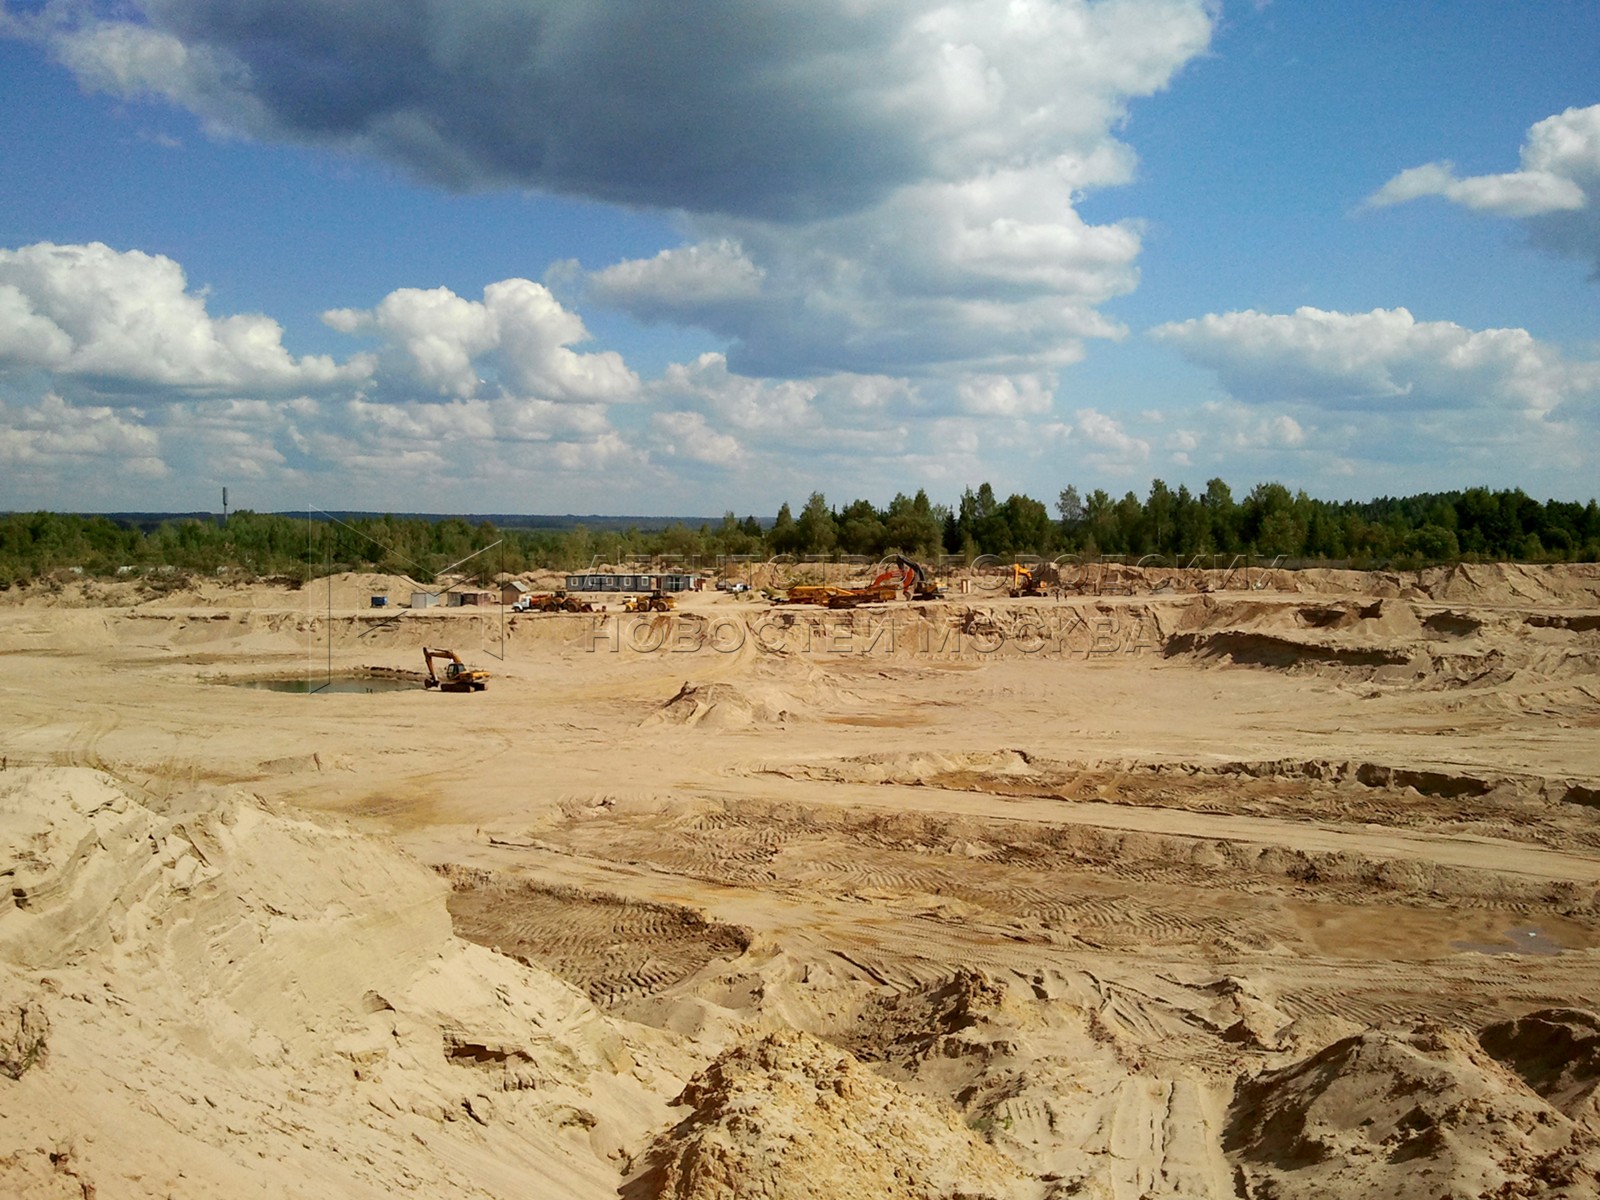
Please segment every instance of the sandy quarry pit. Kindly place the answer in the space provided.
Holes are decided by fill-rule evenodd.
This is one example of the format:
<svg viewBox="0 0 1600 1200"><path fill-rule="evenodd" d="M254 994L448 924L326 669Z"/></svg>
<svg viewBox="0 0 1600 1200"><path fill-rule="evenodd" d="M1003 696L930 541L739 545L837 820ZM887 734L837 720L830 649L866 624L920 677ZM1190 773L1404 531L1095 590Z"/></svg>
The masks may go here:
<svg viewBox="0 0 1600 1200"><path fill-rule="evenodd" d="M1235 590L1134 582L1133 594L1024 600L987 592L831 613L706 592L654 617L369 607L372 593L407 594L410 581L348 575L300 589L208 583L155 596L91 585L0 595L0 860L12 901L0 914L0 1194L26 1196L910 1197L1563 1196L1600 1193L1600 570L1473 566L1410 575L1272 571ZM449 647L493 675L485 693L284 694L229 683L375 672L419 680L423 645Z"/></svg>

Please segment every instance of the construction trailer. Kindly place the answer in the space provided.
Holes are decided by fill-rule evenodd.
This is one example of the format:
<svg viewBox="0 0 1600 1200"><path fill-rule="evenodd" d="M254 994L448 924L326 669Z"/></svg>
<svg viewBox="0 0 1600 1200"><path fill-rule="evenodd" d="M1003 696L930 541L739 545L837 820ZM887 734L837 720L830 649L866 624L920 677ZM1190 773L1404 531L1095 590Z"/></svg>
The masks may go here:
<svg viewBox="0 0 1600 1200"><path fill-rule="evenodd" d="M683 592L695 590L698 576L691 573L661 572L651 573L607 573L573 574L566 576L566 591L571 592L632 593Z"/></svg>

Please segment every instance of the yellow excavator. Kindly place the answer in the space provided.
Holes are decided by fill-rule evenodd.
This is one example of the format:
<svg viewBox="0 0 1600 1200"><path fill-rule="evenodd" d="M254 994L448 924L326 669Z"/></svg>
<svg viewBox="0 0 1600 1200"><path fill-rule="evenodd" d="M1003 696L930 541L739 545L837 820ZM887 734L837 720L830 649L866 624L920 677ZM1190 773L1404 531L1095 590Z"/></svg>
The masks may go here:
<svg viewBox="0 0 1600 1200"><path fill-rule="evenodd" d="M1017 563L1012 564L1013 581L1009 594L1013 597L1042 597L1048 595L1049 582L1045 577L1046 573L1043 569L1027 567Z"/></svg>
<svg viewBox="0 0 1600 1200"><path fill-rule="evenodd" d="M485 690L489 674L485 671L467 667L453 650L424 647L423 651L427 673L424 683L425 688L437 688L444 692L464 692ZM443 660L446 664L442 679L434 672L434 659Z"/></svg>

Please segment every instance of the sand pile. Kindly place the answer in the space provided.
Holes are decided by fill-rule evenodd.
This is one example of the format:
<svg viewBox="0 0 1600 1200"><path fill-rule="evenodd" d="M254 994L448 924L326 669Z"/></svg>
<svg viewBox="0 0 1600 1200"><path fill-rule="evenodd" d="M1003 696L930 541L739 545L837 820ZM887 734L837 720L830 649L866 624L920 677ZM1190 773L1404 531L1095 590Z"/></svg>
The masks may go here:
<svg viewBox="0 0 1600 1200"><path fill-rule="evenodd" d="M724 730L780 725L795 719L797 714L774 698L751 694L745 689L731 684L715 682L701 684L685 681L679 691L646 721Z"/></svg>
<svg viewBox="0 0 1600 1200"><path fill-rule="evenodd" d="M137 603L142 610L191 609L286 609L319 612L331 607L337 611L369 608L372 596L386 596L388 608L407 605L413 590L439 590L439 586L420 585L408 576L363 572L344 572L308 581L299 587L283 579L258 579L230 576L214 577L202 575L151 575L133 582L138 594L126 603Z"/></svg>
<svg viewBox="0 0 1600 1200"><path fill-rule="evenodd" d="M385 597L389 608L409 605L413 591L441 592L445 585L441 583L427 585L419 583L407 575L395 575L364 572L345 572L307 582L296 594L296 598L313 607L328 604L330 595L334 610L369 609L373 595Z"/></svg>
<svg viewBox="0 0 1600 1200"><path fill-rule="evenodd" d="M1575 1009L1551 1009L1487 1027L1481 1032L1479 1041L1489 1053L1520 1075L1530 1088L1589 1133L1600 1137L1600 1017L1590 1011Z"/></svg>
<svg viewBox="0 0 1600 1200"><path fill-rule="evenodd" d="M1252 1191L1286 1198L1334 1195L1527 1196L1593 1197L1600 1194L1600 1139L1540 1095L1516 1069L1519 1060L1499 1061L1468 1033L1431 1023L1409 1028L1371 1030L1336 1042L1307 1059L1239 1085L1225 1142ZM1504 1051L1523 1050L1548 1081L1553 1027L1593 1038L1594 1016L1586 1013L1577 1018L1540 1016L1517 1031L1497 1031L1487 1039ZM1569 1100L1593 1083L1592 1058L1551 1090Z"/></svg>
<svg viewBox="0 0 1600 1200"><path fill-rule="evenodd" d="M828 672L802 659L777 661L747 649L716 664L726 669L719 678L684 682L676 694L645 718L645 723L732 730L780 726L812 720L859 707L859 696L839 684Z"/></svg>
<svg viewBox="0 0 1600 1200"><path fill-rule="evenodd" d="M1438 609L1429 604L1397 599L1347 599L1322 602L1206 600L1185 613L1180 630L1163 642L1162 655L1213 664L1239 664L1436 689L1493 688L1520 680L1539 681L1592 677L1600 665L1600 615L1579 611L1508 611L1462 607Z"/></svg>
<svg viewBox="0 0 1600 1200"><path fill-rule="evenodd" d="M1417 575L1417 587L1433 600L1491 605L1579 605L1591 608L1600 606L1600 564L1536 565L1512 563L1489 563L1485 564L1461 564L1424 570Z"/></svg>
<svg viewBox="0 0 1600 1200"><path fill-rule="evenodd" d="M48 579L37 579L24 584L14 584L0 589L0 608L25 606L42 609L117 607L135 604L149 596L149 590L136 578L114 579L59 577Z"/></svg>
<svg viewBox="0 0 1600 1200"><path fill-rule="evenodd" d="M152 807L97 771L50 767L0 774L0 856L12 900L0 914L0 1195L346 1196L511 1194L524 1192L529 1177L561 1196L612 1196L624 1151L667 1117L660 1098L672 1085L652 1063L668 1051L664 1035L619 1028L564 982L452 937L443 880L393 849L345 830L275 814L233 797L201 791Z"/></svg>
<svg viewBox="0 0 1600 1200"><path fill-rule="evenodd" d="M677 1100L693 1111L654 1144L624 1195L679 1200L735 1200L757 1196L781 1200L942 1200L1037 1196L1041 1190L963 1123L957 1113L872 1073L848 1054L803 1033L783 1031L729 1051L689 1083Z"/></svg>
<svg viewBox="0 0 1600 1200"><path fill-rule="evenodd" d="M1016 750L959 753L919 752L876 753L838 760L769 765L763 770L793 778L804 778L830 782L912 785L947 787L977 786L1007 780L1030 780L1038 776L1028 756Z"/></svg>
<svg viewBox="0 0 1600 1200"><path fill-rule="evenodd" d="M1066 594L1131 595L1242 592L1343 595L1499 605L1580 605L1592 608L1600 606L1600 567L1589 563L1531 565L1515 563L1458 564L1405 571L1369 571L1322 567L1289 569L1271 566L1267 560L1239 556L1231 565L1211 566L1128 565L1110 562L1091 562L1063 567L1062 582Z"/></svg>
<svg viewBox="0 0 1600 1200"><path fill-rule="evenodd" d="M1368 602L1348 601L1333 604L1225 603L1212 605L1194 627L1167 640L1162 651L1168 658L1177 656L1279 668L1373 668L1409 666L1416 654L1412 644L1421 639L1421 626L1410 604L1381 599Z"/></svg>

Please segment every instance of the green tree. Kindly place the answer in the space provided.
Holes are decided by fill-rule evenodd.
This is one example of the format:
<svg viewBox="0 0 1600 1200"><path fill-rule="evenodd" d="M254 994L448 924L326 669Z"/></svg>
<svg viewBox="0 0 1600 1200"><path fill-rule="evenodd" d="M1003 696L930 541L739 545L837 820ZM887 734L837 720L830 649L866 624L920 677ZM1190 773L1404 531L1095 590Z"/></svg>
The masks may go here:
<svg viewBox="0 0 1600 1200"><path fill-rule="evenodd" d="M1443 526L1429 523L1409 534L1405 540L1404 547L1406 553L1428 563L1436 563L1454 561L1459 557L1459 545L1455 532Z"/></svg>
<svg viewBox="0 0 1600 1200"><path fill-rule="evenodd" d="M844 553L877 557L882 555L887 544L888 536L884 518L868 500L858 499L850 504L838 515L837 524L838 545Z"/></svg>
<svg viewBox="0 0 1600 1200"><path fill-rule="evenodd" d="M1207 512L1207 522L1216 551L1224 553L1234 553L1242 548L1239 531L1239 510L1228 485L1221 478L1213 478L1207 482L1206 489L1201 501Z"/></svg>
<svg viewBox="0 0 1600 1200"><path fill-rule="evenodd" d="M1045 504L1028 496L1014 493L1010 495L1001 507L1001 514L1009 531L1011 550L1018 553L1048 554L1055 544L1054 527Z"/></svg>
<svg viewBox="0 0 1600 1200"><path fill-rule="evenodd" d="M834 551L838 538L836 522L822 492L812 492L796 523L797 536L803 553L811 554L828 554Z"/></svg>
<svg viewBox="0 0 1600 1200"><path fill-rule="evenodd" d="M1298 556L1303 553L1306 531L1301 514L1287 488L1279 483L1257 484L1248 495L1243 505L1241 532L1246 543L1261 554Z"/></svg>
<svg viewBox="0 0 1600 1200"><path fill-rule="evenodd" d="M1081 543L1086 516L1085 506L1075 485L1069 485L1058 494L1057 509L1060 516L1061 544L1070 549L1076 549Z"/></svg>
<svg viewBox="0 0 1600 1200"><path fill-rule="evenodd" d="M1176 552L1189 558L1198 555L1214 553L1215 547L1211 532L1209 512L1202 500L1193 496L1185 485L1180 485L1173 504L1173 516Z"/></svg>
<svg viewBox="0 0 1600 1200"><path fill-rule="evenodd" d="M781 505L767 539L770 547L775 554L795 554L801 552L801 536L788 504L786 502Z"/></svg>
<svg viewBox="0 0 1600 1200"><path fill-rule="evenodd" d="M1170 553L1177 542L1177 535L1175 511L1176 498L1166 484L1158 478L1152 481L1150 493L1145 505L1146 525L1148 537L1148 551L1157 554Z"/></svg>
<svg viewBox="0 0 1600 1200"><path fill-rule="evenodd" d="M909 499L902 494L897 494L888 507L885 519L885 536L887 548L911 555L923 556L937 554L942 544L942 522L930 501L925 490L919 489L914 497Z"/></svg>

